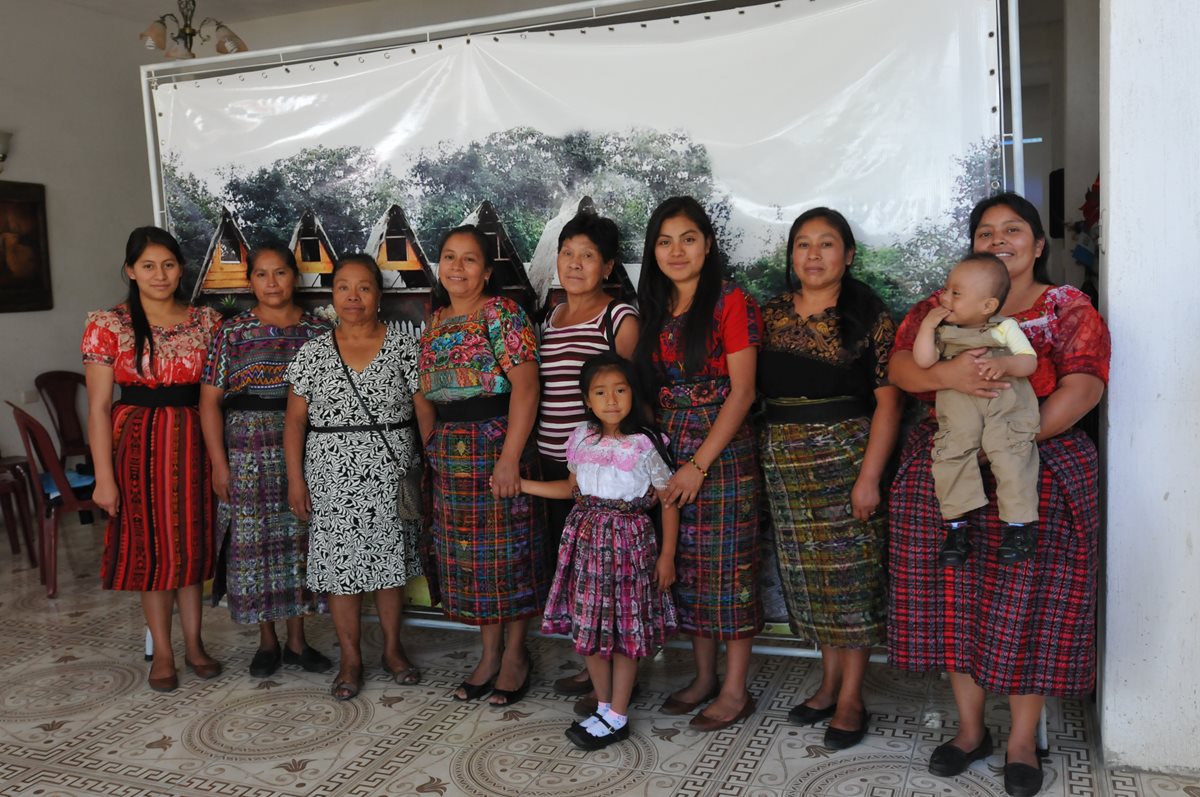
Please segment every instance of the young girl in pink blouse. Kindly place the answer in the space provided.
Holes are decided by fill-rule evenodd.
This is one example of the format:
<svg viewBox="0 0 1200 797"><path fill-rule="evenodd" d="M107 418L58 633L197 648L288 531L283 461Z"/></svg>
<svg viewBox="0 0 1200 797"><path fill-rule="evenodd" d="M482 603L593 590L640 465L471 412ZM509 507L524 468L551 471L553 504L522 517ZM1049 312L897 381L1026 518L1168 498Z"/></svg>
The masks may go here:
<svg viewBox="0 0 1200 797"><path fill-rule="evenodd" d="M629 737L628 708L639 659L652 655L676 626L676 614L669 590L675 579L674 557L679 524L678 506L662 504L662 548L659 552L649 512L672 475L663 436L641 417L635 398L633 365L618 355L606 352L589 359L581 369L580 384L589 420L576 428L565 445L569 479L551 482L521 480L521 491L546 498L568 498L574 494L576 502L567 519L559 550L557 568L544 615L543 633L572 633L576 651L585 658L598 701L596 712L567 729L566 736L581 749L599 749Z"/></svg>

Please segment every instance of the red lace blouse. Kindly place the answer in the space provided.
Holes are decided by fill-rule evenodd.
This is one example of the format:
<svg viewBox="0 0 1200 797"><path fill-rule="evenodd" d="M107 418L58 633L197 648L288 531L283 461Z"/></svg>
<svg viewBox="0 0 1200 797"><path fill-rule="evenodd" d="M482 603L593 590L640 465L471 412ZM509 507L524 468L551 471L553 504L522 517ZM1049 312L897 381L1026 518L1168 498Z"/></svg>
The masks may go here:
<svg viewBox="0 0 1200 797"><path fill-rule="evenodd" d="M120 385L141 385L152 387L199 383L212 339L222 320L221 315L209 307L189 307L186 321L171 327L151 327L154 344L153 368L150 362L148 344L143 354L142 373L137 373L134 362L134 334L128 308L123 303L114 309L89 313L81 347L84 364L97 364L113 368L115 382Z"/></svg>
<svg viewBox="0 0 1200 797"><path fill-rule="evenodd" d="M1037 370L1028 378L1038 398L1044 398L1054 391L1060 378L1068 374L1083 373L1095 376L1107 384L1111 351L1111 342L1107 326L1086 295L1073 286L1049 286L1030 308L1012 315L1036 351L1038 359ZM939 305L940 290L910 310L897 330L893 351L911 351L921 323L930 310ZM933 392L914 395L922 401L934 401Z"/></svg>

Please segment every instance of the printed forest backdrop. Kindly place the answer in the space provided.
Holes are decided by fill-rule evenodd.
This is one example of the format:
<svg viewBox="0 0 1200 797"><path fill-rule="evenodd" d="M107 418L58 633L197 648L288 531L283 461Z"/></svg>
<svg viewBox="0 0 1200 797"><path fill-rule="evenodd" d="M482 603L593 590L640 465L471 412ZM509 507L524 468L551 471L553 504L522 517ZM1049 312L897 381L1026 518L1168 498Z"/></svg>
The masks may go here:
<svg viewBox="0 0 1200 797"><path fill-rule="evenodd" d="M459 37L232 73L224 60L218 74L156 80L151 86L159 181L155 210L181 240L194 270L198 269L224 204L232 209L251 244L289 239L304 209L313 209L339 254L363 249L372 226L392 203L402 206L429 258L442 234L489 199L527 265L547 223L585 195L621 226L625 262L640 263L646 222L654 205L672 194L692 194L709 209L732 275L762 299L782 289L786 229L799 213L821 204L846 214L859 238L857 271L897 312L939 285L950 262L965 249L966 215L974 202L1001 184L994 0L927 0L921 15L896 0L784 0L743 9L581 29Z"/></svg>
<svg viewBox="0 0 1200 797"><path fill-rule="evenodd" d="M393 202L403 206L426 252L434 258L441 235L459 222L485 198L494 202L523 260L528 263L547 223L565 203L591 195L599 211L617 221L621 231L624 262L641 262L645 228L651 211L663 197L690 193L708 208L723 252L758 251L755 257L730 258L729 274L763 301L784 289L786 231L792 220L777 207L778 233L752 246L731 220L731 197L716 185L707 151L681 131L669 133L635 129L623 134L582 132L554 138L529 128L515 128L460 147L440 146L422 150L402 180L367 147L311 148L252 170L231 164L220 172L222 189L215 193L196 175L183 171L177 154L163 162L171 227L181 241L193 281L225 204L237 214L249 242L288 241L302 209L311 206L340 254L365 249L370 229ZM860 243L853 273L873 287L896 314L940 286L949 267L966 249L967 217L974 203L989 193L993 144L981 141L959 160L953 204L941 217L923 219L907 236L882 244Z"/></svg>

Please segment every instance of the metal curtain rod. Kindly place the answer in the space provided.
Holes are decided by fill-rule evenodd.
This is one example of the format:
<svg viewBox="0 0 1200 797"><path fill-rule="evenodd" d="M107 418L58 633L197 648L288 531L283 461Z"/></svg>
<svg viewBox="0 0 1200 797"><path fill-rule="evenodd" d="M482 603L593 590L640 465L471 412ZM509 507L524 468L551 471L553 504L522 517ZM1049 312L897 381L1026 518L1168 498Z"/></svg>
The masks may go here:
<svg viewBox="0 0 1200 797"><path fill-rule="evenodd" d="M671 0L667 1L589 0L585 2L566 3L535 10L520 11L414 28L299 45L291 45L250 52L193 59L180 63L141 65L143 80L190 79L240 72L323 58L356 55L422 42L467 35L492 35L525 31L552 25L563 25L650 12L668 12L675 9L718 4L722 0ZM767 4L771 0L747 0L746 6Z"/></svg>

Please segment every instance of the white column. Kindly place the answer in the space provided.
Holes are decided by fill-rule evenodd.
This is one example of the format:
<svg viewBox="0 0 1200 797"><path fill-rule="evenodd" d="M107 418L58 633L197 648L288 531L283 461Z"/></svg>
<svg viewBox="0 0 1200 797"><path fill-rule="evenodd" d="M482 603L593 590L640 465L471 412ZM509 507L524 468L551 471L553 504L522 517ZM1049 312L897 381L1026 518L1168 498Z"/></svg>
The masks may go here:
<svg viewBox="0 0 1200 797"><path fill-rule="evenodd" d="M1200 155L1200 3L1193 0L1101 0L1100 148L1105 248L1102 303L1115 341L1108 397L1105 462L1107 503L1105 608L1100 697L1102 734L1107 764L1158 770L1200 770L1200 529L1200 354L1190 332L1200 317Z"/></svg>

